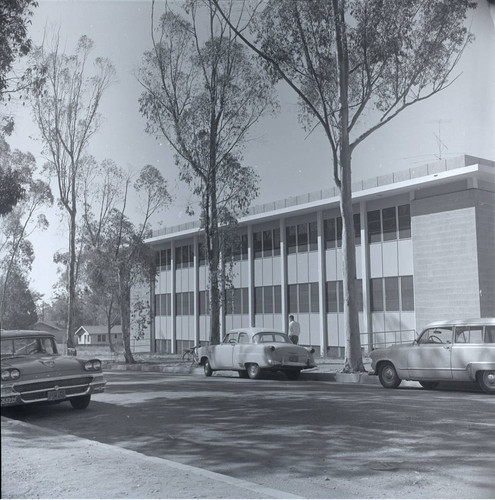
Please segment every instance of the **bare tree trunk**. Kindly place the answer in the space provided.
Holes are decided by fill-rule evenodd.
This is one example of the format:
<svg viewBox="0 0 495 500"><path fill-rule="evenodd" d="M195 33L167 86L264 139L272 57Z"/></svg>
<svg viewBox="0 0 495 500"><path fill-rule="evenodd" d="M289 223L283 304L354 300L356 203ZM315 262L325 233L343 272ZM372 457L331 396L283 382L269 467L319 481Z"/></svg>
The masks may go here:
<svg viewBox="0 0 495 500"><path fill-rule="evenodd" d="M76 295L76 240L75 236L76 230L76 212L74 207L70 212L69 244L69 254L68 297L68 310L67 333L67 348L74 348L75 346L74 338L75 326L74 321L75 317Z"/></svg>
<svg viewBox="0 0 495 500"><path fill-rule="evenodd" d="M343 224L342 244L343 260L343 276L344 310L345 352L344 372L359 372L366 371L363 364L360 339L359 320L356 298L356 266L354 226L352 202L351 181L351 160L349 152L343 148L345 152L342 152L341 159L341 192L340 207Z"/></svg>
<svg viewBox="0 0 495 500"><path fill-rule="evenodd" d="M131 351L130 334L130 310L131 312L130 299L131 293L129 284L130 282L127 269L119 269L120 291L120 301L119 299L121 314L121 320L124 350L124 358L126 363L131 364L135 363L135 360Z"/></svg>
<svg viewBox="0 0 495 500"><path fill-rule="evenodd" d="M341 0L333 0L333 7L335 22L337 54L339 65L339 87L341 108L339 114L341 139L339 151L340 195L340 207L343 225L342 245L343 255L344 324L345 338L345 355L344 372L365 371L362 359L360 343L359 318L355 298L356 268L354 226L353 220L352 197L351 153L349 131L349 98L348 94L349 78L349 60L347 42L347 35L345 29L345 3Z"/></svg>

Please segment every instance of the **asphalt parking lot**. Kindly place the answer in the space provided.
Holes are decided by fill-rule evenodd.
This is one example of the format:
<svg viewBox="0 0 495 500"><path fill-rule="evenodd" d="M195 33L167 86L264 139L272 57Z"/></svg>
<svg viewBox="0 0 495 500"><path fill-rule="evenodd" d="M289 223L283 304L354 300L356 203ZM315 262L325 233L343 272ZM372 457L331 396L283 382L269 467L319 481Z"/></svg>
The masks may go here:
<svg viewBox="0 0 495 500"><path fill-rule="evenodd" d="M493 417L495 400L472 387L454 387L433 391L410 387L390 391L375 385L302 380L295 382L274 378L256 381L220 376L210 378L153 373L107 372L108 386L105 393L96 396L88 409L81 412L73 411L67 403L23 411L7 419L2 417L2 496L6 498L30 498L34 496L56 498L258 498L262 497L357 498L495 498L491 474L495 467L495 446L490 438L495 432ZM68 473L60 476L60 463Z"/></svg>

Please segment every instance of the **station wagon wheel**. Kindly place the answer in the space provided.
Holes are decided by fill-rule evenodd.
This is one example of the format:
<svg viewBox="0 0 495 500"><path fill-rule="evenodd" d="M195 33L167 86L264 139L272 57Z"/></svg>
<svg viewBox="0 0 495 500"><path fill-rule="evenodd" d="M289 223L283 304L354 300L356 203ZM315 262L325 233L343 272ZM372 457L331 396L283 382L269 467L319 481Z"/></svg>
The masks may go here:
<svg viewBox="0 0 495 500"><path fill-rule="evenodd" d="M419 381L419 384L424 388L430 390L434 389L438 386L438 382L432 381Z"/></svg>
<svg viewBox="0 0 495 500"><path fill-rule="evenodd" d="M260 377L261 371L259 365L252 363L247 365L247 373L249 378L252 379L257 379Z"/></svg>
<svg viewBox="0 0 495 500"><path fill-rule="evenodd" d="M73 408L77 410L82 410L87 408L89 404L91 399L91 395L89 394L87 395L74 397L69 400Z"/></svg>
<svg viewBox="0 0 495 500"><path fill-rule="evenodd" d="M381 385L385 388L391 389L396 388L401 384L401 380L398 376L395 368L393 364L389 362L384 362L386 363L381 364L379 370L379 378Z"/></svg>
<svg viewBox="0 0 495 500"><path fill-rule="evenodd" d="M208 377L212 376L213 372L213 371L210 364L208 359L206 359L204 363L204 373L206 377Z"/></svg>
<svg viewBox="0 0 495 500"><path fill-rule="evenodd" d="M495 370L489 370L485 371L478 372L477 377L480 388L486 393L491 394L495 394Z"/></svg>

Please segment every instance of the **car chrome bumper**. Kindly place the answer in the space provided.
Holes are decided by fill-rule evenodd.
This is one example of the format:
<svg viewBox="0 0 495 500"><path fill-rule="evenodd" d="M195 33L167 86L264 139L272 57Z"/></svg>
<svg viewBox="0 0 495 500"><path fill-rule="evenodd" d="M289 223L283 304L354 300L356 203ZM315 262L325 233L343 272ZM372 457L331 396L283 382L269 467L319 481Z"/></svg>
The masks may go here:
<svg viewBox="0 0 495 500"><path fill-rule="evenodd" d="M50 380L30 383L16 384L20 387L27 388L30 390L16 390L14 385L2 387L1 400L1 406L3 407L45 402L64 401L74 397L82 396L104 392L106 382L102 375L97 375L88 380L88 376L82 377L63 379ZM86 379L82 384L80 379Z"/></svg>

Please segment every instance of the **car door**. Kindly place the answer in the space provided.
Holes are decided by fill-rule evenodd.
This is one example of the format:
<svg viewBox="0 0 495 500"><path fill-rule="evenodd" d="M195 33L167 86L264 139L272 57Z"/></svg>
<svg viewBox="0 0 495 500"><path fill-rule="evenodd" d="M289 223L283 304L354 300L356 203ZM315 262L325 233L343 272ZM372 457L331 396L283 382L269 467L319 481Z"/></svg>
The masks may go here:
<svg viewBox="0 0 495 500"><path fill-rule="evenodd" d="M409 378L416 380L448 380L452 379L451 359L452 351L452 327L436 327L426 329L421 335L416 343L409 350L407 362L408 366Z"/></svg>
<svg viewBox="0 0 495 500"><path fill-rule="evenodd" d="M455 329L454 342L452 350L452 371L454 380L470 380L468 366L472 362L490 362L490 354L484 342L484 329L482 325L473 325L471 326L457 326ZM491 331L487 330L488 338Z"/></svg>
<svg viewBox="0 0 495 500"><path fill-rule="evenodd" d="M244 368L249 350L250 345L251 346L249 335L245 332L239 332L238 340L234 347L233 359L233 363L234 369Z"/></svg>
<svg viewBox="0 0 495 500"><path fill-rule="evenodd" d="M226 336L221 344L213 346L213 355L211 361L211 365L213 369L233 369L233 359L234 347L237 343L239 333L235 332L229 332Z"/></svg>

